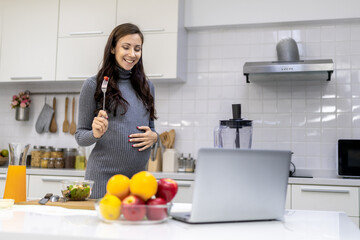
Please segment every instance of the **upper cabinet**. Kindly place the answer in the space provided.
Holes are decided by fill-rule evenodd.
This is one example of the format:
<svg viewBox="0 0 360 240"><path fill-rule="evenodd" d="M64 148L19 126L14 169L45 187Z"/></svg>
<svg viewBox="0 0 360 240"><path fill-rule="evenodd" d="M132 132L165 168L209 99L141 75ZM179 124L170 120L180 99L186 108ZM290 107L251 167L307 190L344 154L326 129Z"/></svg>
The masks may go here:
<svg viewBox="0 0 360 240"><path fill-rule="evenodd" d="M59 25L59 37L67 37L90 36L108 36L112 30L115 26L116 18L116 0L60 0Z"/></svg>
<svg viewBox="0 0 360 240"><path fill-rule="evenodd" d="M57 39L58 8L59 4L59 0L1 0L3 17L2 22L2 31L0 69L0 81L6 82L25 81L34 81L55 80L55 75L56 47Z"/></svg>
<svg viewBox="0 0 360 240"><path fill-rule="evenodd" d="M147 77L155 82L182 82L186 80L186 55L187 51L186 46L187 39L185 30L183 26L184 18L184 0L139 0L135 1L131 0L118 0L117 11L117 25L128 22L138 25L144 35L143 56L144 69Z"/></svg>
<svg viewBox="0 0 360 240"><path fill-rule="evenodd" d="M103 57L104 48L108 37L115 25L116 21L116 0L60 0L59 25L59 30L56 81L65 81L84 80L91 76L95 75L98 71Z"/></svg>

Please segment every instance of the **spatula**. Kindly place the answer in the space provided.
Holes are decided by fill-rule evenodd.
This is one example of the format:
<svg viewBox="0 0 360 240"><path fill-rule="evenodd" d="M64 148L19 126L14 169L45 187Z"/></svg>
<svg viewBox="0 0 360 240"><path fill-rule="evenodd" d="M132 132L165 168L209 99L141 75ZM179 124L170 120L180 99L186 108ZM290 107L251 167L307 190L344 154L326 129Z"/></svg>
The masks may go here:
<svg viewBox="0 0 360 240"><path fill-rule="evenodd" d="M76 131L76 126L74 118L75 104L75 97L73 97L72 104L72 123L71 121L69 132L70 130L70 134L74 135Z"/></svg>
<svg viewBox="0 0 360 240"><path fill-rule="evenodd" d="M69 100L68 97L66 97L65 102L65 119L63 123L63 132L69 132L69 123L67 115L68 111L68 104Z"/></svg>
<svg viewBox="0 0 360 240"><path fill-rule="evenodd" d="M55 133L57 130L57 125L55 116L56 110L56 99L54 96L53 101L53 108L54 112L52 118L49 131L53 133Z"/></svg>

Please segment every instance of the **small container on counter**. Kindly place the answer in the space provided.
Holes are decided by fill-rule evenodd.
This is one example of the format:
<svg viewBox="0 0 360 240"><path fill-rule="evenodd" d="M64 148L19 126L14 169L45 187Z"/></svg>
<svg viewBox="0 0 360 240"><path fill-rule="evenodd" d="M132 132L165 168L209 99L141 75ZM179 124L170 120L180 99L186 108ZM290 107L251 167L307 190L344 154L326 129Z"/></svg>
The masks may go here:
<svg viewBox="0 0 360 240"><path fill-rule="evenodd" d="M55 158L49 158L48 165L47 167L50 168L55 168Z"/></svg>
<svg viewBox="0 0 360 240"><path fill-rule="evenodd" d="M178 172L185 172L185 160L184 155L182 152L181 155L178 159Z"/></svg>
<svg viewBox="0 0 360 240"><path fill-rule="evenodd" d="M86 166L86 165L85 148L83 147L78 147L78 153L75 160L75 169L80 170L85 170Z"/></svg>
<svg viewBox="0 0 360 240"><path fill-rule="evenodd" d="M56 158L55 161L55 168L59 169L64 168L64 159L62 158Z"/></svg>
<svg viewBox="0 0 360 240"><path fill-rule="evenodd" d="M43 149L41 157L44 158L50 158L51 156L52 147L47 147Z"/></svg>
<svg viewBox="0 0 360 240"><path fill-rule="evenodd" d="M31 167L40 167L41 158L42 154L42 148L41 150L39 146L34 146L32 151L31 152Z"/></svg>
<svg viewBox="0 0 360 240"><path fill-rule="evenodd" d="M190 153L188 157L185 161L185 172L190 173L194 172L195 165L195 161L191 156L191 155Z"/></svg>
<svg viewBox="0 0 360 240"><path fill-rule="evenodd" d="M52 152L51 153L51 158L63 158L64 156L64 149L62 148L54 148Z"/></svg>
<svg viewBox="0 0 360 240"><path fill-rule="evenodd" d="M43 168L48 168L49 158L41 158L40 167Z"/></svg>
<svg viewBox="0 0 360 240"><path fill-rule="evenodd" d="M73 169L75 168L75 164L77 152L77 149L75 148L66 148L64 152L64 167L69 169Z"/></svg>

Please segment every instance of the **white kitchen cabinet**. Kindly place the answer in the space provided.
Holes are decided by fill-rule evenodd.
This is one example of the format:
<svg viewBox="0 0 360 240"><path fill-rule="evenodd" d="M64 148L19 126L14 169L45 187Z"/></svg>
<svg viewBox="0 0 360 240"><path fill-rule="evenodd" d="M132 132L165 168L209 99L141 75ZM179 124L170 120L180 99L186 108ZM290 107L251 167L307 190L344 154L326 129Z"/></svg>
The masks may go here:
<svg viewBox="0 0 360 240"><path fill-rule="evenodd" d="M287 190L286 200L285 204L285 208L287 209L291 209L291 185L288 185Z"/></svg>
<svg viewBox="0 0 360 240"><path fill-rule="evenodd" d="M34 0L30 1L24 0L2 0L3 19L2 30L0 69L0 81L7 82L39 81L55 79L55 69L58 19L58 12L59 0Z"/></svg>
<svg viewBox="0 0 360 240"><path fill-rule="evenodd" d="M194 186L194 181L176 180L176 181L178 185L178 191L175 197L172 201L172 202L177 203L192 203L193 190Z"/></svg>
<svg viewBox="0 0 360 240"><path fill-rule="evenodd" d="M179 0L135 0L137 1L129 0L118 0L118 4L117 23L119 24L129 22L136 24L140 28L143 33L150 32L177 32L179 17L178 19L179 9Z"/></svg>
<svg viewBox="0 0 360 240"><path fill-rule="evenodd" d="M157 0L151 1L141 0L137 1L125 0L118 0L117 11L117 25L128 22L138 25L144 35L143 58L144 67L147 77L155 82L182 82L186 80L186 59L187 49L186 51L187 36L186 31L183 26L184 18L184 0ZM134 11L138 14L133 15Z"/></svg>
<svg viewBox="0 0 360 240"><path fill-rule="evenodd" d="M94 75L98 73L103 56L104 48L107 40L107 36L98 36L100 37L74 38L59 38L58 43L57 70L56 79L57 81L78 80L84 80L89 77Z"/></svg>
<svg viewBox="0 0 360 240"><path fill-rule="evenodd" d="M112 30L115 26L116 18L116 0L60 0L59 23L59 37L67 37L90 36L100 36L98 35L108 36Z"/></svg>
<svg viewBox="0 0 360 240"><path fill-rule="evenodd" d="M30 175L29 180L29 184L28 191L29 189L28 198L31 199L37 199L41 198L47 193L54 193L52 194L57 195L61 196L61 181L66 180L76 180L81 181L85 179L82 177L57 176L45 175Z"/></svg>
<svg viewBox="0 0 360 240"><path fill-rule="evenodd" d="M338 211L345 212L359 227L360 207L360 192L359 187L353 187L312 185L292 185L292 209L305 210L313 210L334 211Z"/></svg>
<svg viewBox="0 0 360 240"><path fill-rule="evenodd" d="M0 174L0 198L3 198L3 196L5 188L6 178L6 174Z"/></svg>

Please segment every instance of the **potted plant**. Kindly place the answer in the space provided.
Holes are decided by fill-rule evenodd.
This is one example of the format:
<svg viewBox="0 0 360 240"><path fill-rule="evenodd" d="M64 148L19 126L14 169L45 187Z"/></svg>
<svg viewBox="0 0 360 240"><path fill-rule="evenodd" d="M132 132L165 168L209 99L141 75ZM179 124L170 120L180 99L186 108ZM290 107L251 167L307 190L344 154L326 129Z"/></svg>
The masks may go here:
<svg viewBox="0 0 360 240"><path fill-rule="evenodd" d="M11 108L16 109L16 113L15 118L17 121L28 121L29 119L29 108L31 101L29 93L25 92L21 92L17 95L13 95L11 104Z"/></svg>

